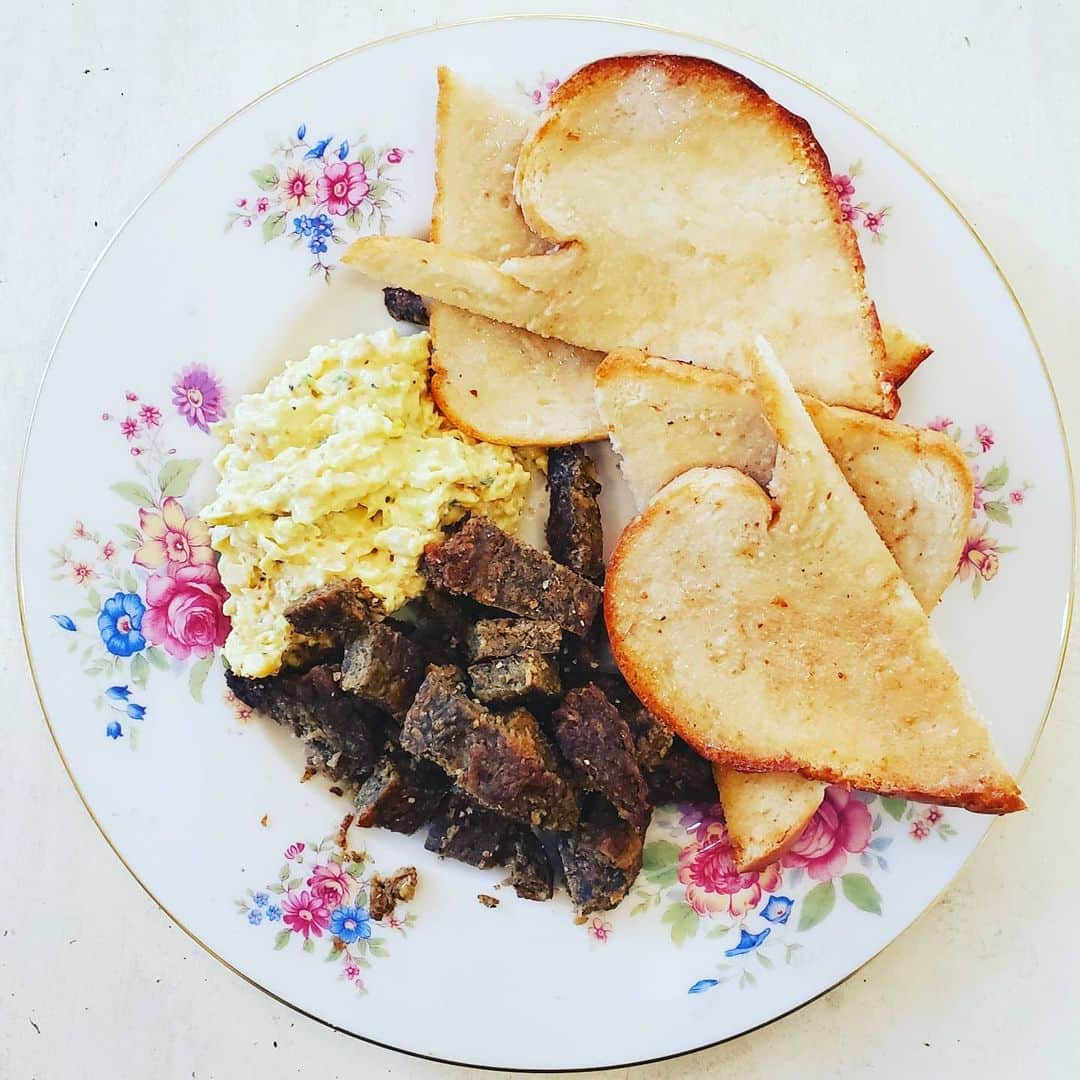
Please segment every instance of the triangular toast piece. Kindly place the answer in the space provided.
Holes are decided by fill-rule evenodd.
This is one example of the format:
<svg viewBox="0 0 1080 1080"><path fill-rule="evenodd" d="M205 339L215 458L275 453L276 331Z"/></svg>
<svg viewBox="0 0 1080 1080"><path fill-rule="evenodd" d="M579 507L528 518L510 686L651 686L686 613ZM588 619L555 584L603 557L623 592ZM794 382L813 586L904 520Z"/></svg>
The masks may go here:
<svg viewBox="0 0 1080 1080"><path fill-rule="evenodd" d="M603 356L551 338L543 338L505 323L498 323L445 304L432 304L430 324L433 345L431 391L439 409L457 428L485 441L516 445L558 445L602 439L605 433L591 394L593 374ZM529 231L513 198L513 168L533 117L526 111L500 101L479 88L468 85L443 66L438 73L436 191L432 217L432 240L493 261L541 252L549 246Z"/></svg>
<svg viewBox="0 0 1080 1080"><path fill-rule="evenodd" d="M745 773L714 763L713 770L737 869L741 872L761 869L777 860L798 840L823 801L826 785L820 781L806 779L795 773Z"/></svg>
<svg viewBox="0 0 1080 1080"><path fill-rule="evenodd" d="M619 350L608 355L596 372L596 398L612 444L621 459L621 471L641 509L664 484L694 466L735 466L765 486L772 474L778 444L752 384L725 373L652 356L633 350ZM954 576L967 537L974 491L972 477L962 450L946 435L806 398L802 399L825 443L925 610L931 611Z"/></svg>
<svg viewBox="0 0 1080 1080"><path fill-rule="evenodd" d="M607 571L604 614L616 662L639 699L708 759L745 771L782 771L862 789L1000 814L1025 807L957 673L935 639L927 617L825 445L788 379L765 342L759 340L754 363L755 384L779 444L768 496L751 478L732 468L693 468L664 487L622 535Z"/></svg>
<svg viewBox="0 0 1080 1080"><path fill-rule="evenodd" d="M752 334L764 331L782 349L797 387L827 401L892 416L898 407L876 312L866 293L862 260L852 226L844 220L827 159L805 121L784 109L745 77L711 61L672 54L611 57L586 65L558 88L537 130L525 141L518 160L515 192L528 226L559 250L495 263L438 245L390 237L364 237L351 246L344 259L370 274L474 312L580 346L605 351L628 346L746 374Z"/></svg>
<svg viewBox="0 0 1080 1080"><path fill-rule="evenodd" d="M777 445L752 386L728 374L649 356L630 349L609 354L596 373L597 401L620 459L622 472L641 508L668 481L696 465L730 465L766 485L771 477ZM804 398L816 427L925 611L931 611L952 579L968 532L974 483L962 451L946 436ZM757 870L778 858L797 839L821 803L825 784L790 773L743 773L715 764L714 773L738 869Z"/></svg>

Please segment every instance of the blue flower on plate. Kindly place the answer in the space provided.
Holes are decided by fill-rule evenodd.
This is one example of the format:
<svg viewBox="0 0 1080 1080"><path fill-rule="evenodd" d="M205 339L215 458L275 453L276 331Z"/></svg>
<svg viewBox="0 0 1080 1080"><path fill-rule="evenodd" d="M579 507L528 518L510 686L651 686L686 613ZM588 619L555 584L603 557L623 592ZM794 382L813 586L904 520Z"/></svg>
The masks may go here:
<svg viewBox="0 0 1080 1080"><path fill-rule="evenodd" d="M328 146L331 143L333 136L318 141L315 145L304 154L304 160L313 159L318 159L322 158Z"/></svg>
<svg viewBox="0 0 1080 1080"><path fill-rule="evenodd" d="M70 632L76 631L77 627L73 620L68 615L57 615L55 614L50 617L63 629Z"/></svg>
<svg viewBox="0 0 1080 1080"><path fill-rule="evenodd" d="M312 236L312 219L307 215L299 215L293 219L294 230L298 236Z"/></svg>
<svg viewBox="0 0 1080 1080"><path fill-rule="evenodd" d="M719 984L719 980L712 978L698 980L687 990L688 994L699 994L716 986Z"/></svg>
<svg viewBox="0 0 1080 1080"><path fill-rule="evenodd" d="M266 917L271 922L275 922L280 921L282 914L282 910L279 906L271 904L266 909Z"/></svg>
<svg viewBox="0 0 1080 1080"><path fill-rule="evenodd" d="M105 731L107 736L114 740L122 736L123 733L121 723L114 721L107 724Z"/></svg>
<svg viewBox="0 0 1080 1080"><path fill-rule="evenodd" d="M266 907L269 902L269 897L267 893L261 891L255 893L253 896L253 901L256 906L261 907Z"/></svg>
<svg viewBox="0 0 1080 1080"><path fill-rule="evenodd" d="M113 700L128 702L130 695L130 691L128 685L115 685L107 688L105 692L105 696Z"/></svg>
<svg viewBox="0 0 1080 1080"><path fill-rule="evenodd" d="M372 932L370 920L367 910L361 907L339 907L332 912L330 918L330 927L332 934L346 943L351 943L358 939L367 939L371 937Z"/></svg>
<svg viewBox="0 0 1080 1080"><path fill-rule="evenodd" d="M731 958L747 954L760 947L771 932L771 928L766 928L756 935L752 934L745 929L741 930L738 945L724 951L725 956Z"/></svg>
<svg viewBox="0 0 1080 1080"><path fill-rule="evenodd" d="M263 920L263 913L258 908L249 910L247 918L249 923L254 926L258 926Z"/></svg>
<svg viewBox="0 0 1080 1080"><path fill-rule="evenodd" d="M328 238L332 235L334 227L332 219L325 213L322 213L311 219L311 223L313 235L320 238Z"/></svg>
<svg viewBox="0 0 1080 1080"><path fill-rule="evenodd" d="M126 712L129 718L137 720L142 720L146 712L146 707L142 705L134 703L129 703L126 708Z"/></svg>
<svg viewBox="0 0 1080 1080"><path fill-rule="evenodd" d="M96 621L103 643L111 654L125 658L146 648L146 641L140 629L146 606L136 593L118 592L105 601Z"/></svg>
<svg viewBox="0 0 1080 1080"><path fill-rule="evenodd" d="M312 253L319 255L327 251L327 241L314 237L309 242L308 246Z"/></svg>
<svg viewBox="0 0 1080 1080"><path fill-rule="evenodd" d="M777 924L786 924L790 916L793 906L793 900L785 896L773 895L769 900L761 912L762 917L769 922Z"/></svg>

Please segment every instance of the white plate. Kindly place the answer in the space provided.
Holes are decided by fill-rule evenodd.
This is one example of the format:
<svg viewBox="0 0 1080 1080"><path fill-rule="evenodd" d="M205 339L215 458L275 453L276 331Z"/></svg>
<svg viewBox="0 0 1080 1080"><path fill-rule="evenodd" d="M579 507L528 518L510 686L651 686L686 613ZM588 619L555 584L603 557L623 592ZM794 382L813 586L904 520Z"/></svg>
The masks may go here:
<svg viewBox="0 0 1080 1080"><path fill-rule="evenodd" d="M867 260L870 288L884 317L924 335L936 352L904 388L904 420L921 425L945 416L985 487L971 521L973 551L934 617L934 626L990 723L1008 765L1019 770L1031 751L1055 687L1069 609L1072 530L1069 467L1053 393L1024 319L986 251L950 204L911 164L848 112L782 72L723 47L629 24L544 18L480 22L405 36L349 53L293 80L244 109L188 153L120 231L82 291L53 354L28 440L17 533L25 633L44 709L60 749L94 819L135 876L194 938L265 991L345 1031L414 1053L490 1067L548 1069L614 1065L680 1053L740 1034L791 1010L838 983L897 936L949 884L990 823L962 812L854 797L817 824L810 863L734 877L719 823L658 813L637 891L619 910L577 926L565 897L539 906L502 891L496 911L476 902L501 876L429 857L419 839L378 832L366 839L371 861L335 871L333 835L348 806L317 779L301 786L302 747L268 723L244 718L226 700L220 662L199 646L221 600L214 580L172 581L131 561L168 494L191 516L212 489L212 439L197 426L277 368L315 343L386 324L377 289L334 265L342 247L292 233L325 208L285 208L283 183L301 169L300 190L340 159L365 162L370 186L361 221L329 218L339 239L384 223L393 232L425 234L432 195L435 68L444 63L508 96L541 105L554 81L597 56L644 49L703 54L741 71L810 122L831 159ZM356 941L329 963L331 931L305 941L278 914L318 884L330 910L338 889L354 899L372 865L390 870L406 862L419 866L423 884L404 924Z"/></svg>

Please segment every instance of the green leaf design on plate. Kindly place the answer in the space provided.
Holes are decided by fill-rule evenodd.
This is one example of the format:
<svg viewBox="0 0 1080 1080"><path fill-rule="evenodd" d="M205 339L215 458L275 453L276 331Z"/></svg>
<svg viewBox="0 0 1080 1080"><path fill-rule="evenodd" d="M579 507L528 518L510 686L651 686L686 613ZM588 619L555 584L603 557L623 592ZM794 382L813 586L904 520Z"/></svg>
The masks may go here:
<svg viewBox="0 0 1080 1080"><path fill-rule="evenodd" d="M643 869L647 872L660 869L664 869L677 864L681 849L678 844L667 840L651 841L643 846Z"/></svg>
<svg viewBox="0 0 1080 1080"><path fill-rule="evenodd" d="M902 817L907 806L906 800L898 798L885 797L881 797L880 801L883 808L893 819L899 821Z"/></svg>
<svg viewBox="0 0 1080 1080"><path fill-rule="evenodd" d="M283 929L276 934L274 940L274 947L275 951L283 949L288 943L292 932L288 929Z"/></svg>
<svg viewBox="0 0 1080 1080"><path fill-rule="evenodd" d="M662 917L662 922L669 924L671 928L670 932L672 941L676 945L682 945L687 939L695 936L698 930L699 918L697 914L691 906L683 901L672 905L666 910Z"/></svg>
<svg viewBox="0 0 1080 1080"><path fill-rule="evenodd" d="M138 592L138 582L135 576L131 570L125 570L123 577L123 584L125 589L132 594Z"/></svg>
<svg viewBox="0 0 1080 1080"><path fill-rule="evenodd" d="M261 190L266 191L271 191L279 184L280 178L276 169L272 164L267 164L261 168L253 170L250 175Z"/></svg>
<svg viewBox="0 0 1080 1080"><path fill-rule="evenodd" d="M1012 525L1011 513L1009 509L1008 504L1003 501L996 500L983 503L983 508L988 518L998 524Z"/></svg>
<svg viewBox="0 0 1080 1080"><path fill-rule="evenodd" d="M754 955L761 966L767 969L772 969L774 966L774 962L762 952L758 951Z"/></svg>
<svg viewBox="0 0 1080 1080"><path fill-rule="evenodd" d="M144 486L131 482L120 482L110 486L112 491L139 508L146 508L154 506L155 502L153 495Z"/></svg>
<svg viewBox="0 0 1080 1080"><path fill-rule="evenodd" d="M390 954L382 939L373 939L369 940L369 946L371 954L378 958L385 958Z"/></svg>
<svg viewBox="0 0 1080 1080"><path fill-rule="evenodd" d="M822 922L831 912L835 904L836 895L833 881L826 881L816 886L807 893L802 902L798 930L804 931L812 928Z"/></svg>
<svg viewBox="0 0 1080 1080"><path fill-rule="evenodd" d="M203 689L213 662L213 654L198 662L192 667L189 676L189 687L192 698L198 703L202 702Z"/></svg>
<svg viewBox="0 0 1080 1080"><path fill-rule="evenodd" d="M677 879L679 854L681 849L676 843L666 840L657 840L645 845L643 853L643 870L646 878L663 888L674 885Z"/></svg>
<svg viewBox="0 0 1080 1080"><path fill-rule="evenodd" d="M102 599L97 590L92 587L87 589L87 598L90 605L96 612L99 611L102 605Z"/></svg>
<svg viewBox="0 0 1080 1080"><path fill-rule="evenodd" d="M302 947L304 952L309 953L315 953L315 942L310 938L306 938Z"/></svg>
<svg viewBox="0 0 1080 1080"><path fill-rule="evenodd" d="M1008 480L1009 474L1008 464L1005 461L990 470L983 482L984 489L991 491L996 491L1004 487Z"/></svg>
<svg viewBox="0 0 1080 1080"><path fill-rule="evenodd" d="M133 543L142 544L142 536L140 532L132 526L125 523L118 523L116 527L120 534Z"/></svg>
<svg viewBox="0 0 1080 1080"><path fill-rule="evenodd" d="M161 469L158 478L158 483L163 495L178 498L182 498L187 492L192 478L200 463L198 459L169 460Z"/></svg>
<svg viewBox="0 0 1080 1080"><path fill-rule="evenodd" d="M168 670L169 666L169 662L164 652L159 648L151 646L144 651L144 654L151 665L161 670Z"/></svg>
<svg viewBox="0 0 1080 1080"><path fill-rule="evenodd" d="M282 865L279 871L278 878L279 881L284 884L290 877L290 868L288 863Z"/></svg>
<svg viewBox="0 0 1080 1080"><path fill-rule="evenodd" d="M841 879L842 889L845 896L854 906L863 911L874 914L880 915L882 910L882 902L881 897L873 884L867 876L862 874L844 874Z"/></svg>
<svg viewBox="0 0 1080 1080"><path fill-rule="evenodd" d="M149 676L149 665L146 659L141 653L137 653L132 657L130 665L130 672L132 680L138 687L145 687Z"/></svg>
<svg viewBox="0 0 1080 1080"><path fill-rule="evenodd" d="M283 234L286 229L286 211L280 211L264 219L262 227L262 234L264 242L268 242Z"/></svg>

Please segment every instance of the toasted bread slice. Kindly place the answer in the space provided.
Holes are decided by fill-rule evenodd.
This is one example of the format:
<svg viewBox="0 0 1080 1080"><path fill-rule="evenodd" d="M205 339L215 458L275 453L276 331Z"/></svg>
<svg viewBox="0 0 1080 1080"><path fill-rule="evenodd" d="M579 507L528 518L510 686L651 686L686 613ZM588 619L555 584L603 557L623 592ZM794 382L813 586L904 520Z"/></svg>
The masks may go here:
<svg viewBox="0 0 1080 1080"><path fill-rule="evenodd" d="M782 108L746 78L709 60L669 55L634 55L599 60L579 70L557 89L538 128L526 139L517 162L516 194L527 224L543 239L562 246L554 252L508 259L501 266L457 250L391 237L361 238L344 258L368 273L479 314L590 349L609 351L624 345L746 374L752 334L764 331L782 348L796 386L825 400L891 416L898 407L876 311L866 294L863 265L853 230L843 218L827 160L805 121Z"/></svg>
<svg viewBox="0 0 1080 1080"><path fill-rule="evenodd" d="M430 309L433 347L431 391L438 407L457 428L485 441L515 445L558 445L603 439L605 432L592 396L593 373L603 356L438 302ZM528 229L513 197L513 170L532 115L465 83L445 67L439 69L438 130L436 145L436 190L432 220L432 240L493 261L540 252L549 246Z"/></svg>
<svg viewBox="0 0 1080 1080"><path fill-rule="evenodd" d="M922 362L932 354L932 348L927 344L896 325L883 321L881 325L886 357L885 378L898 388L910 377Z"/></svg>
<svg viewBox="0 0 1080 1080"><path fill-rule="evenodd" d="M750 477L732 468L693 468L664 487L622 535L607 571L605 614L612 650L621 671L644 704L710 760L744 771L783 771L866 790L960 806L979 812L1002 813L1024 808L1018 786L999 760L980 716L930 629L928 620L766 343L761 341L755 359L755 382L779 445L768 496Z"/></svg>
<svg viewBox="0 0 1080 1080"><path fill-rule="evenodd" d="M608 356L596 373L597 398L613 444L621 457L621 470L641 507L670 479L697 465L731 465L766 485L771 477L777 444L751 385L724 374L623 349ZM967 534L974 483L962 452L947 436L805 399L816 427L925 610L931 610L954 575ZM797 839L822 801L824 784L789 773L742 773L714 764L714 772L738 869L757 870L775 860Z"/></svg>
<svg viewBox="0 0 1080 1080"><path fill-rule="evenodd" d="M742 872L760 869L780 858L800 836L822 803L826 784L820 781L806 779L795 773L744 773L714 763L713 772L725 818L737 869Z"/></svg>
<svg viewBox="0 0 1080 1080"><path fill-rule="evenodd" d="M621 470L640 509L669 480L695 466L734 466L765 486L771 478L778 444L752 384L728 374L627 350L610 353L596 372L596 398L614 447L621 458ZM931 610L954 576L968 532L974 482L962 451L947 436L841 407L830 407L808 397L803 399L817 429L925 610Z"/></svg>

